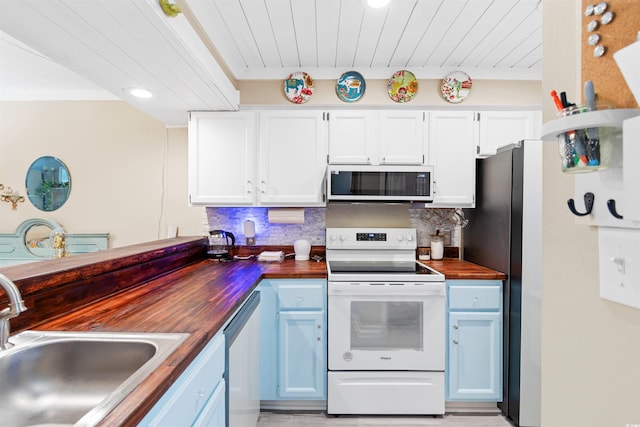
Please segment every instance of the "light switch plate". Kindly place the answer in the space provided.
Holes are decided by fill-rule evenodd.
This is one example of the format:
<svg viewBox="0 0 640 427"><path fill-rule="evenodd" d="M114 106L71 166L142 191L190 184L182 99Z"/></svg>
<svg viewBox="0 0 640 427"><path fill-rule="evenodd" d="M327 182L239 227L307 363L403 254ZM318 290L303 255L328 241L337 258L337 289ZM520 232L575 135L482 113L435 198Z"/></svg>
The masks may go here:
<svg viewBox="0 0 640 427"><path fill-rule="evenodd" d="M600 296L605 299L640 309L640 230L603 227L599 227L598 233L599 237L600 281Z"/></svg>

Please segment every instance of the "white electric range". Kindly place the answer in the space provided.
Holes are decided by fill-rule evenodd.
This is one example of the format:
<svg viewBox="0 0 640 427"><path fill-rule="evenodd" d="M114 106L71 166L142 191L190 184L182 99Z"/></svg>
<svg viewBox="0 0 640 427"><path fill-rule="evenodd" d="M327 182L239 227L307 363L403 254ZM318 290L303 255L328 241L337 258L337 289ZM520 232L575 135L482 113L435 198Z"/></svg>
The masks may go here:
<svg viewBox="0 0 640 427"><path fill-rule="evenodd" d="M446 289L444 275L416 261L416 230L409 228L328 228L326 232L326 255L328 274L328 414L444 414L445 320L445 301Z"/></svg>

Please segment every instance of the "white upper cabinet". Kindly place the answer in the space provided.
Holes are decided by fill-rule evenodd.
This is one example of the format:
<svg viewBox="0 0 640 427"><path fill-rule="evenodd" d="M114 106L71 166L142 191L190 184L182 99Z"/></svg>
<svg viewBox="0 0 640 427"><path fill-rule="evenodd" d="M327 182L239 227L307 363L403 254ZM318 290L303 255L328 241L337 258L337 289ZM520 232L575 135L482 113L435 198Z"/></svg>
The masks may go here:
<svg viewBox="0 0 640 427"><path fill-rule="evenodd" d="M327 150L325 123L321 112L280 110L263 112L192 112L189 122L189 200L191 205L244 206L325 206L324 187Z"/></svg>
<svg viewBox="0 0 640 427"><path fill-rule="evenodd" d="M369 164L371 160L376 154L373 150L375 148L371 142L374 138L375 132L375 118L373 113L368 111L333 111L328 113L329 159L329 163L334 164Z"/></svg>
<svg viewBox="0 0 640 427"><path fill-rule="evenodd" d="M323 206L325 202L324 182L326 170L327 145L326 140L326 128L322 112L312 111L272 111L260 113L260 133L259 200L261 205L286 205Z"/></svg>
<svg viewBox="0 0 640 427"><path fill-rule="evenodd" d="M497 149L524 139L540 139L541 113L538 111L484 111L479 113L479 126L480 138L477 153L479 157L486 157L496 154Z"/></svg>
<svg viewBox="0 0 640 427"><path fill-rule="evenodd" d="M424 122L425 114L421 111L371 111L358 110L354 111L332 111L328 112L329 134L329 164L373 164L418 165L424 163L425 146L424 135Z"/></svg>
<svg viewBox="0 0 640 427"><path fill-rule="evenodd" d="M474 113L469 111L434 111L429 113L429 128L428 132L429 152L427 163L434 166L435 182L435 197L431 207L475 207L475 152L478 135L477 122L474 118Z"/></svg>
<svg viewBox="0 0 640 427"><path fill-rule="evenodd" d="M252 205L255 198L254 190L256 170L257 135L256 112L191 112L188 125L188 155L189 201L190 205L217 205L221 204L233 206Z"/></svg>

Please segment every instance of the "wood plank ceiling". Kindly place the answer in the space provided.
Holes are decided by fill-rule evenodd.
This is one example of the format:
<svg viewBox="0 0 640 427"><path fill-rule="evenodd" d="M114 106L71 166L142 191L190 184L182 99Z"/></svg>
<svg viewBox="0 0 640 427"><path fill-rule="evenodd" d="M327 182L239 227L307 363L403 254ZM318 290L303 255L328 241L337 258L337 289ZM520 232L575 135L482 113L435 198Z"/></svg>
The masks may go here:
<svg viewBox="0 0 640 427"><path fill-rule="evenodd" d="M29 70L38 71L29 97L37 99L33 88L45 86L44 78L49 74L59 89L64 67L79 77L79 85L85 85L84 97L101 89L132 104L169 125L184 125L188 110L230 110L238 108L238 95L232 80L282 80L293 71L305 71L315 79L336 79L344 71L356 69L368 79L388 79L396 70L409 69L420 79L443 78L448 72L461 70L476 79L541 80L542 33L540 0L392 0L387 9L373 10L361 0L177 0L185 13L171 19L163 14L156 0L0 0L0 100L17 96L11 85L13 76L20 75L19 83L28 85ZM146 87L155 94L151 100L135 99L122 90L134 86ZM43 72L45 66L56 66L55 72Z"/></svg>
<svg viewBox="0 0 640 427"><path fill-rule="evenodd" d="M305 71L317 78L336 78L336 69L343 70L355 69L368 78L388 78L399 69L409 69L419 78L442 78L447 71L462 70L478 79L526 79L537 80L541 79L542 39L540 0L392 0L388 7L380 10L368 8L363 0L185 0L237 79L281 79L290 71Z"/></svg>

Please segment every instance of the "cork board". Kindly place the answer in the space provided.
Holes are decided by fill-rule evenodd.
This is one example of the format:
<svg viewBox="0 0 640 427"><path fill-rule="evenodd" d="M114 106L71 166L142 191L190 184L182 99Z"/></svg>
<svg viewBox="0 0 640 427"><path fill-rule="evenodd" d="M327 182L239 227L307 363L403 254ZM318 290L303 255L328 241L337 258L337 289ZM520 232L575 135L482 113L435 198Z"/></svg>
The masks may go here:
<svg viewBox="0 0 640 427"><path fill-rule="evenodd" d="M636 41L637 35L640 30L640 0L607 0L607 11L613 12L614 18L609 24L605 25L600 24L595 31L589 32L587 26L594 19L600 21L601 15L584 16L587 6L599 4L599 0L582 0L582 8L580 12L582 16L582 65L581 63L582 82L589 80L593 82L598 102L611 105L617 108L638 108L638 105L613 57L614 52ZM596 33L601 37L598 44L606 48L605 55L596 58L593 53L595 46L590 46L587 40L590 35ZM584 95L582 97L584 103Z"/></svg>

